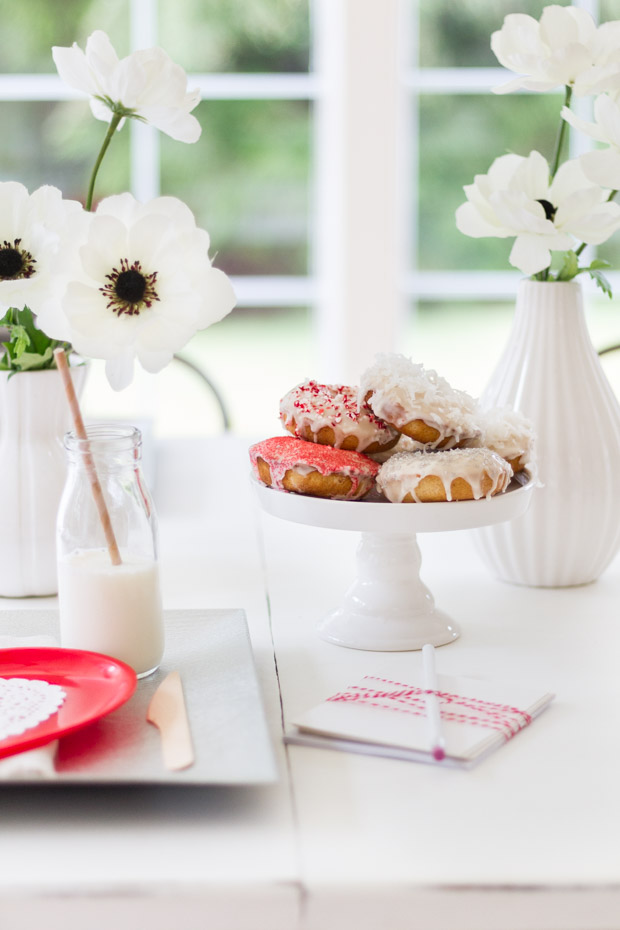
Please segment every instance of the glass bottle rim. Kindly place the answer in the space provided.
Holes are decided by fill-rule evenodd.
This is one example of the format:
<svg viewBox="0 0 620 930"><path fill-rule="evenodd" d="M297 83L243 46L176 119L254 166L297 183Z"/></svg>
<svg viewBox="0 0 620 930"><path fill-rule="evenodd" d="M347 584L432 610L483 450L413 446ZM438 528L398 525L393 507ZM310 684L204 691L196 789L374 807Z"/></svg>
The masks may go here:
<svg viewBox="0 0 620 930"><path fill-rule="evenodd" d="M142 442L141 430L134 426L114 423L98 423L85 425L87 439L80 439L74 429L64 434L63 445L67 451L80 454L101 452L107 450L116 454L124 452L131 452L135 455L140 453Z"/></svg>

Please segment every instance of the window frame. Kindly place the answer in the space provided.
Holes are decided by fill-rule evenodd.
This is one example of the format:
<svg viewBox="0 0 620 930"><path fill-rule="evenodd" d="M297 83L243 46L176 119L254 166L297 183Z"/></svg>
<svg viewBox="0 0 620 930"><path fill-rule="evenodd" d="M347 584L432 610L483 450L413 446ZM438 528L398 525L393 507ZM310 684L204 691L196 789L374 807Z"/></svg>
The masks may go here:
<svg viewBox="0 0 620 930"><path fill-rule="evenodd" d="M419 68L419 0L383 0L379 17L376 0L309 0L312 19L310 69L307 73L235 74L190 73L189 84L200 88L203 100L298 100L312 103L313 170L311 180L311 221L309 274L296 276L263 275L233 277L239 307L268 308L313 307L321 371L315 374L325 380L353 380L378 351L394 351L400 343L410 308L420 301L495 300L513 298L520 274L516 271L422 271L410 263L418 233L416 183L419 139L418 106L421 94L485 94L508 76L504 68ZM160 166L159 135L152 127L131 121L131 191L142 200L159 195ZM0 101L61 101L84 98L66 86L56 74L0 74ZM130 0L130 48L157 45L157 0ZM587 9L596 20L600 0L575 0L574 5ZM608 275L620 287L620 271Z"/></svg>

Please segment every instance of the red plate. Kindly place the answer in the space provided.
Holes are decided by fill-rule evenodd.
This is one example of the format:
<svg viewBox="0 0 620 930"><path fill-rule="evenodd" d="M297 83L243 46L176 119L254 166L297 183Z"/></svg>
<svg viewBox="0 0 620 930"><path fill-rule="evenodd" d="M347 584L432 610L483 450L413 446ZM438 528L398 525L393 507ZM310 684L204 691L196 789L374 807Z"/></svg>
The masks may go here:
<svg viewBox="0 0 620 930"><path fill-rule="evenodd" d="M136 689L137 675L130 666L111 657L88 651L59 648L28 648L0 649L0 678L40 679L61 686L66 693L63 704L51 717L21 734L0 740L0 758L42 745L81 728L113 711L128 700Z"/></svg>

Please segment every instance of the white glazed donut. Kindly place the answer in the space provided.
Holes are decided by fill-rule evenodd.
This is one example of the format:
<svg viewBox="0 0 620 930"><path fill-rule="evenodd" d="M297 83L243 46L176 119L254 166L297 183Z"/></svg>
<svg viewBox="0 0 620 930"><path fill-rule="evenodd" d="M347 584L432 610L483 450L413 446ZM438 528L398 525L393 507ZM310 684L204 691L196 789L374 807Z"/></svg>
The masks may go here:
<svg viewBox="0 0 620 930"><path fill-rule="evenodd" d="M390 354L377 356L374 364L362 374L360 389L360 402L367 402L375 415L400 432L416 441L421 449L450 449L465 441L477 438L481 433L478 417L479 411L476 401L467 393L453 389L444 378L403 356Z"/></svg>
<svg viewBox="0 0 620 930"><path fill-rule="evenodd" d="M477 500L484 497L490 497L505 490L513 474L511 466L501 457L487 448L471 448L427 453L423 452L397 453L382 465L377 476L377 487L390 502L400 503L431 502L465 500Z"/></svg>
<svg viewBox="0 0 620 930"><path fill-rule="evenodd" d="M483 446L490 449L508 461L515 473L522 471L525 467L532 471L534 455L534 431L532 422L519 412L508 407L486 409L481 415L482 434L480 438L467 443L467 446Z"/></svg>

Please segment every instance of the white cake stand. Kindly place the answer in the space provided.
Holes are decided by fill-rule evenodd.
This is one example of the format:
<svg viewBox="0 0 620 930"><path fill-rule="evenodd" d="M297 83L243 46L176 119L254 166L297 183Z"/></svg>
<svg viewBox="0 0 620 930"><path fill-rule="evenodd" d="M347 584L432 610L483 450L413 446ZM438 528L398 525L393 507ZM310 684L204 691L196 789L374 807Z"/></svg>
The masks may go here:
<svg viewBox="0 0 620 930"><path fill-rule="evenodd" d="M435 607L433 596L420 579L421 556L416 537L417 532L438 532L477 528L510 520L523 514L528 507L535 482L526 475L513 480L506 492L493 498L471 501L409 504L393 504L380 497L357 502L320 499L271 489L252 479L260 504L264 511L278 518L323 528L358 531L362 533L357 552L357 577L346 593L342 605L323 618L318 628L321 637L337 645L364 650L393 651L417 650L427 643L437 646L453 642L461 633L455 621Z"/></svg>

